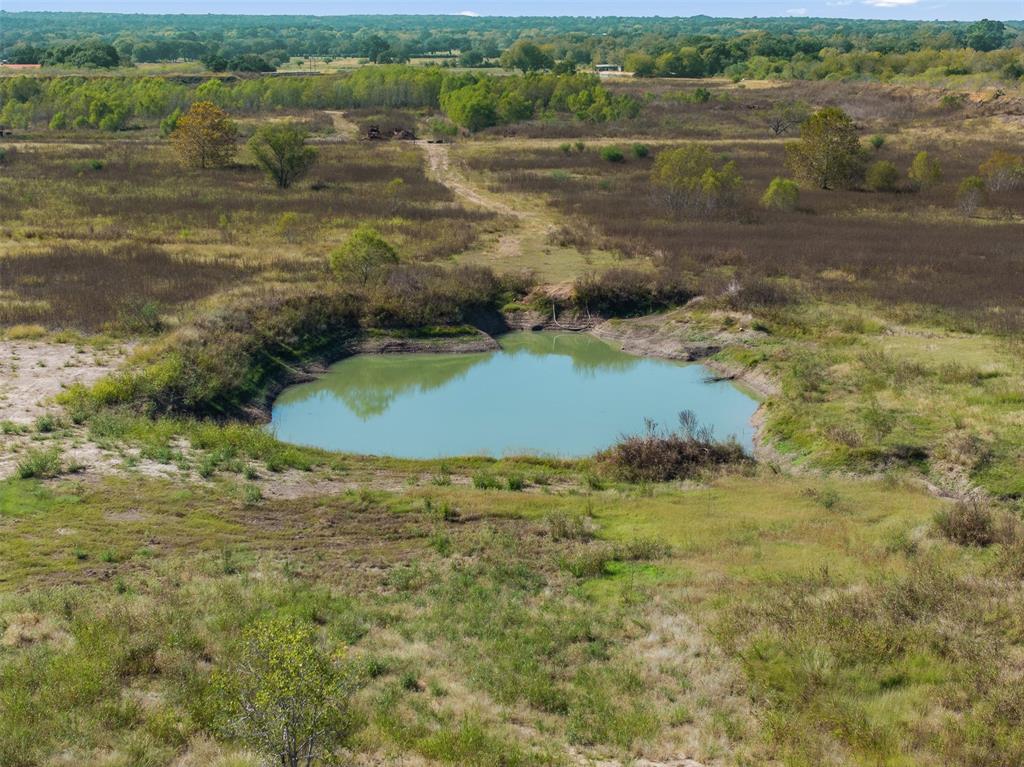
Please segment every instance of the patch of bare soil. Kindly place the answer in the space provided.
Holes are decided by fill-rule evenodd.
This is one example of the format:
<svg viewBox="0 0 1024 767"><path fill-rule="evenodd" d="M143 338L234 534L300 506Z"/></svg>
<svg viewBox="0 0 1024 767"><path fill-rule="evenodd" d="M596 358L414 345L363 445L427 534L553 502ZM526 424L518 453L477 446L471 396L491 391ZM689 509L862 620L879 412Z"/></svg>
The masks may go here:
<svg viewBox="0 0 1024 767"><path fill-rule="evenodd" d="M59 344L41 341L0 341L0 421L6 420L21 424L28 424L53 407L52 400L61 391L74 383L91 384L115 370L123 361L128 351L127 346L100 350L69 344Z"/></svg>

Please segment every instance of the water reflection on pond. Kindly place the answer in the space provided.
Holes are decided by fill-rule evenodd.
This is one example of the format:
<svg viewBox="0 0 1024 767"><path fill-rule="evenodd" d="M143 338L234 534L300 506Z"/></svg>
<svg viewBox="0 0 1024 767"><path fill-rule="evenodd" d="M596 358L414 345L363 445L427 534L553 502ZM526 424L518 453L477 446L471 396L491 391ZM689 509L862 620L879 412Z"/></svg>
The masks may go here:
<svg viewBox="0 0 1024 767"><path fill-rule="evenodd" d="M274 403L271 427L281 440L339 451L417 458L481 454L495 455L522 453L582 456L609 445L621 434L641 431L645 417L672 427L680 410L691 409L720 436L734 435L749 448L753 434L749 421L758 404L729 383L704 383L708 372L703 366L632 357L587 334L515 333L500 337L501 351L477 354L360 355L338 362L320 379L288 388Z"/></svg>

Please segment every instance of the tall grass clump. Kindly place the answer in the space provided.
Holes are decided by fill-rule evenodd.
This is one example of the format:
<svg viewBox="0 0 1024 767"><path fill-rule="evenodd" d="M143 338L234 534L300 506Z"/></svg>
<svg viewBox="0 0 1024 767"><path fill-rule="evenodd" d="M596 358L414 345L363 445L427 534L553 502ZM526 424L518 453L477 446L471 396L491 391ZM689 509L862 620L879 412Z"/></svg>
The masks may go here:
<svg viewBox="0 0 1024 767"><path fill-rule="evenodd" d="M598 462L605 465L618 478L630 482L659 482L690 478L708 468L744 462L748 459L741 446L733 439L717 441L709 428L698 425L696 415L691 411L682 411L679 416L679 430L671 432L659 431L653 421L648 421L644 434L623 437L618 443L597 455Z"/></svg>

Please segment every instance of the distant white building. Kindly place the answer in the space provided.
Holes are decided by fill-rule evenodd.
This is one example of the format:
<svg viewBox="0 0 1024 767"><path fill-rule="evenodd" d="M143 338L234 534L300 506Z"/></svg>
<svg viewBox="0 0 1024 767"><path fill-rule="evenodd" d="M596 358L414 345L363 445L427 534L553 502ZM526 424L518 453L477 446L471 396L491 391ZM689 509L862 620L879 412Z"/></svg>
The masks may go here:
<svg viewBox="0 0 1024 767"><path fill-rule="evenodd" d="M616 74L620 74L624 71L622 65L608 64L595 64L595 70L599 75Z"/></svg>

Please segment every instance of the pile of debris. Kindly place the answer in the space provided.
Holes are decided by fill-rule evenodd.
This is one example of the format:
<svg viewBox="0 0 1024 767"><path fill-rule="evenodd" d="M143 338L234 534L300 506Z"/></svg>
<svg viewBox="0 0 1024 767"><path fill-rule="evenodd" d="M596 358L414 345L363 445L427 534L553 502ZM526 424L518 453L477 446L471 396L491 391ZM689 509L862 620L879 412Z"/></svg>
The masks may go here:
<svg viewBox="0 0 1024 767"><path fill-rule="evenodd" d="M404 140L415 140L416 138L414 131L400 127L394 128L388 136L382 131L378 125L370 125L367 131L366 140L385 140L389 139Z"/></svg>

